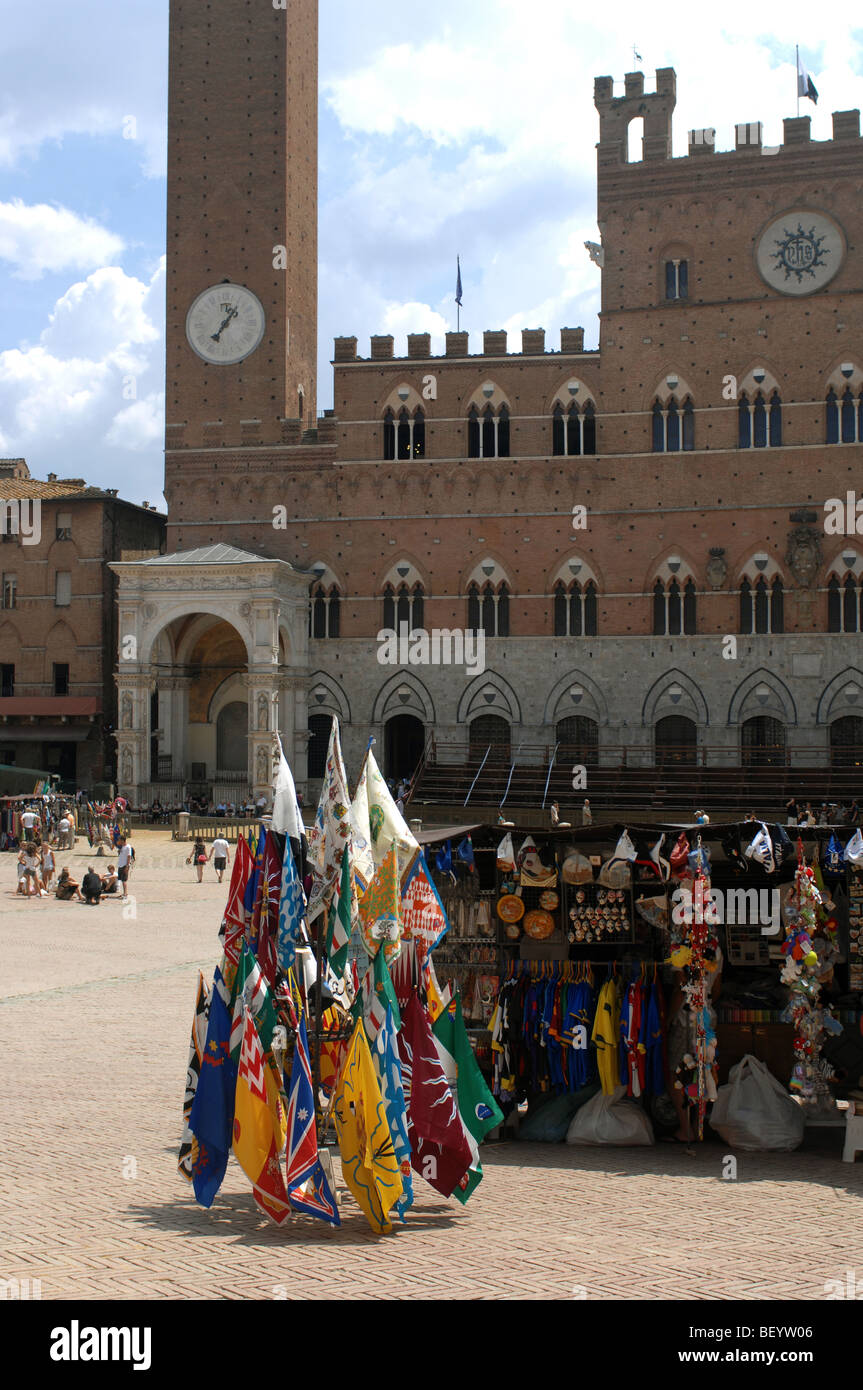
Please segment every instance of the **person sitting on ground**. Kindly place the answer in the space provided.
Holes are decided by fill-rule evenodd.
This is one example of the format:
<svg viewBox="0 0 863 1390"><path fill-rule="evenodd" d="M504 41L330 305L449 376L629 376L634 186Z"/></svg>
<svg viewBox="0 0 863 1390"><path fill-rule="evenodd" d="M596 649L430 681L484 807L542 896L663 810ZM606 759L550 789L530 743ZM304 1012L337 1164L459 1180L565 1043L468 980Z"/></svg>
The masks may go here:
<svg viewBox="0 0 863 1390"><path fill-rule="evenodd" d="M86 905L99 905L101 900L102 884L99 876L90 865L83 879L81 887Z"/></svg>
<svg viewBox="0 0 863 1390"><path fill-rule="evenodd" d="M64 867L60 873L55 894L56 898L61 901L69 901L74 897L83 902L78 882L72 878L68 868Z"/></svg>
<svg viewBox="0 0 863 1390"><path fill-rule="evenodd" d="M118 892L119 880L114 863L108 863L106 872L102 877L101 882L103 895L110 894L115 894Z"/></svg>

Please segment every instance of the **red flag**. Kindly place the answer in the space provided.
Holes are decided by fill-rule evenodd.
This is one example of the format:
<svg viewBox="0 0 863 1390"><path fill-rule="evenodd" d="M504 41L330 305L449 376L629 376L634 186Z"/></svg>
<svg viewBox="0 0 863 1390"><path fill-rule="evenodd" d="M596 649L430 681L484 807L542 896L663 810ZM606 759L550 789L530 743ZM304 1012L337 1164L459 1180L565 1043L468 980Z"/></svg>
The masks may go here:
<svg viewBox="0 0 863 1390"><path fill-rule="evenodd" d="M253 857L245 836L239 835L233 865L227 905L224 912L225 935L224 949L227 963L235 969L238 964L246 920L243 898L254 863Z"/></svg>
<svg viewBox="0 0 863 1390"><path fill-rule="evenodd" d="M471 1148L442 1065L429 1019L414 992L402 1015L402 1028L398 1035L398 1047L401 1064L413 1169L444 1196L450 1196L472 1164Z"/></svg>

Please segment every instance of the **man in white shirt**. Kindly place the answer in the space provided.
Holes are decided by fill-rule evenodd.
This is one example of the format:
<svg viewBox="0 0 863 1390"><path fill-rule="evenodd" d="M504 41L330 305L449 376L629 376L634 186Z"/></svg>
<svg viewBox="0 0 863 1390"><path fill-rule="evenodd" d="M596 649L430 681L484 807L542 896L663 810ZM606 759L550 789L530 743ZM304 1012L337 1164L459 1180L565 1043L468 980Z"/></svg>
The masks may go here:
<svg viewBox="0 0 863 1390"><path fill-rule="evenodd" d="M22 827L25 833L23 837L28 840L32 838L32 833L38 821L38 817L29 806L22 814L21 819Z"/></svg>
<svg viewBox="0 0 863 1390"><path fill-rule="evenodd" d="M127 891L128 879L133 859L133 852L125 837L121 837L117 857L117 875L122 885L122 895L124 899L128 896Z"/></svg>
<svg viewBox="0 0 863 1390"><path fill-rule="evenodd" d="M217 873L219 883L223 882L223 876L229 860L229 844L224 838L219 837L214 840L208 860L214 860L214 867Z"/></svg>

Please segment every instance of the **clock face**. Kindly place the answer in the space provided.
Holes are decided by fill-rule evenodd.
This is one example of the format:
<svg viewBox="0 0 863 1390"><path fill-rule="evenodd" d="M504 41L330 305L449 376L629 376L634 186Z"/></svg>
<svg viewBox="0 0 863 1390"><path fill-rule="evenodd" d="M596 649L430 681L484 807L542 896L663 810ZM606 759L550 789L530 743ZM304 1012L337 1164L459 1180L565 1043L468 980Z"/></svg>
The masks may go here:
<svg viewBox="0 0 863 1390"><path fill-rule="evenodd" d="M227 283L209 288L197 296L187 313L186 332L190 347L209 364L226 365L239 363L256 350L263 337L266 322L263 308L257 296L245 287Z"/></svg>
<svg viewBox="0 0 863 1390"><path fill-rule="evenodd" d="M840 269L844 256L845 244L843 235L836 223L825 214L804 209L793 209L770 222L760 237L756 252L756 260L759 272L768 285L782 294L798 297L807 295L827 285Z"/></svg>

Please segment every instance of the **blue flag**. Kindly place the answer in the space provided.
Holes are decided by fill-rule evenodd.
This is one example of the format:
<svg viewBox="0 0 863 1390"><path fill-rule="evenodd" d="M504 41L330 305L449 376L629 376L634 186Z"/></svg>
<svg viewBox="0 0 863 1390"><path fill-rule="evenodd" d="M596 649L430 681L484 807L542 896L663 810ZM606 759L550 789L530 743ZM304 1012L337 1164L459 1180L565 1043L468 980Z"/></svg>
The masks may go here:
<svg viewBox="0 0 863 1390"><path fill-rule="evenodd" d="M305 894L295 866L290 840L286 837L279 907L277 943L277 958L280 969L286 973L294 966L297 947L300 942L300 930L305 908Z"/></svg>
<svg viewBox="0 0 863 1390"><path fill-rule="evenodd" d="M459 845L457 851L457 855L460 860L468 865L471 872L475 870L475 861L471 838L468 834Z"/></svg>
<svg viewBox="0 0 863 1390"><path fill-rule="evenodd" d="M206 1037L197 1087L189 1118L189 1127L198 1142L198 1154L193 1167L192 1177L196 1200L204 1207L210 1208L223 1180L232 1143L237 1067L230 1054L231 1017L228 1006L230 994L218 968L215 972Z"/></svg>
<svg viewBox="0 0 863 1390"><path fill-rule="evenodd" d="M439 872L443 873L452 874L452 852L451 841L447 840L446 845L441 849L437 851L436 858L436 866Z"/></svg>
<svg viewBox="0 0 863 1390"><path fill-rule="evenodd" d="M405 1222L405 1213L413 1204L411 1164L411 1150L400 1060L396 1045L396 1030L392 1007L388 1004L385 1021L379 1027L374 1043L373 1060L385 1109L386 1117L396 1158L399 1163L403 1189L403 1194L396 1204L401 1220Z"/></svg>
<svg viewBox="0 0 863 1390"><path fill-rule="evenodd" d="M457 283L455 301L462 308L462 281L460 267L460 257L457 257Z"/></svg>
<svg viewBox="0 0 863 1390"><path fill-rule="evenodd" d="M316 1117L306 1030L304 1016L300 1014L289 1087L286 1092L288 1097L286 1169L286 1184L289 1194L295 1186L304 1183L312 1173L318 1160Z"/></svg>
<svg viewBox="0 0 863 1390"><path fill-rule="evenodd" d="M315 1216L335 1226L342 1226L336 1201L319 1157L314 1169L306 1181L292 1190L289 1195L290 1206L301 1213Z"/></svg>

